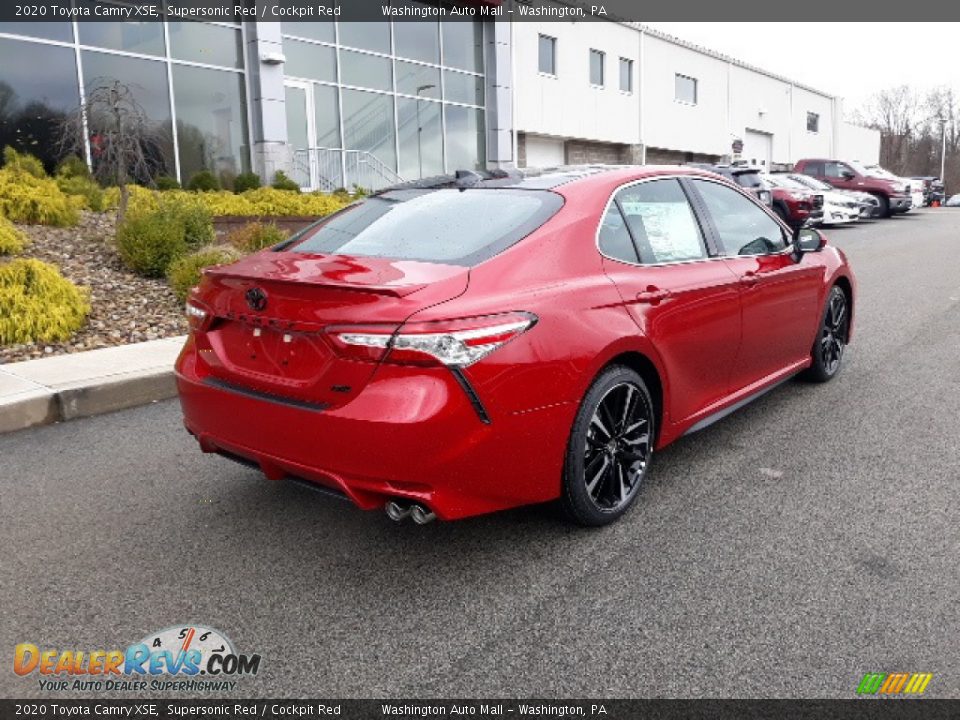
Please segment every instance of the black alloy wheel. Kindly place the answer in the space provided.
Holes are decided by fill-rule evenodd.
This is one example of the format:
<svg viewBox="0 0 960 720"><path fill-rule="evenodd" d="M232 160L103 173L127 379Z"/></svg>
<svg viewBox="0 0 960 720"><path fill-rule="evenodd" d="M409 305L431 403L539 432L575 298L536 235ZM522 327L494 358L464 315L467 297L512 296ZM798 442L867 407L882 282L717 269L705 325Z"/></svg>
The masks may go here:
<svg viewBox="0 0 960 720"><path fill-rule="evenodd" d="M813 364L806 373L808 378L818 382L826 382L836 376L841 369L849 331L849 310L847 297L842 288L835 286L831 288L824 314L816 340L812 349Z"/></svg>
<svg viewBox="0 0 960 720"><path fill-rule="evenodd" d="M579 524L594 526L604 525L618 518L631 505L646 475L652 455L655 426L653 407L649 393L641 377L628 367L614 366L604 371L588 390L577 416L568 448L562 502L568 515Z"/></svg>

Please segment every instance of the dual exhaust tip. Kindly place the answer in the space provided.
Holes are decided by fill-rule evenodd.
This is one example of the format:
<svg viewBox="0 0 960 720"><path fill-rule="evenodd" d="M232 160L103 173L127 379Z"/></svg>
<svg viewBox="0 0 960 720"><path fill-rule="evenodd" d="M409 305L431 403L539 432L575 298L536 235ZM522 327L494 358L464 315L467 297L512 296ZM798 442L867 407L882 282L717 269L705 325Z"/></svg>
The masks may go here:
<svg viewBox="0 0 960 720"><path fill-rule="evenodd" d="M409 517L418 525L424 525L431 522L436 519L436 514L420 504L407 502L399 500L391 500L386 502L385 508L386 515L392 520L399 523Z"/></svg>

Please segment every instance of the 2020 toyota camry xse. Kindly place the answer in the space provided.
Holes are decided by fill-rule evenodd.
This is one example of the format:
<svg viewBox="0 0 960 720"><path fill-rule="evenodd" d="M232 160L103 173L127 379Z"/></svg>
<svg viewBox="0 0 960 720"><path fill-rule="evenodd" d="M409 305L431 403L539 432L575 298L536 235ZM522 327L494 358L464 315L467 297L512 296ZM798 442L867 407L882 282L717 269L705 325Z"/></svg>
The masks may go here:
<svg viewBox="0 0 960 720"><path fill-rule="evenodd" d="M557 499L575 522L598 526L618 518L632 503L658 449L707 425L798 372L823 382L837 375L851 336L856 282L844 255L813 229L791 231L755 200L719 176L688 167L562 168L536 176L513 173L464 173L400 186L378 193L315 223L288 241L227 266L208 269L186 303L192 331L176 367L185 425L204 450L257 466L271 479L292 476L344 495L363 509L385 507L392 519L451 519Z"/></svg>

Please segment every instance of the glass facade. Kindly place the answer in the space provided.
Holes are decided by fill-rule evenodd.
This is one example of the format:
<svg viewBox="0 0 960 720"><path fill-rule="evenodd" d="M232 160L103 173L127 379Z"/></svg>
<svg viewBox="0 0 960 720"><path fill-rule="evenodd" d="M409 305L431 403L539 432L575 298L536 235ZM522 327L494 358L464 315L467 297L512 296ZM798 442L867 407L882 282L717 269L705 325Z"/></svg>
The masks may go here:
<svg viewBox="0 0 960 720"><path fill-rule="evenodd" d="M328 190L355 185L375 187L461 169L485 168L485 77L482 22L288 22L273 24L202 22L88 22L0 23L0 146L9 145L39 156L50 170L56 165L56 126L96 88L118 82L128 87L145 112L156 140L149 151L157 172L177 177L185 185L199 170L213 171L228 185L235 175L251 169L253 138L250 122L267 108L247 101L252 92L244 50L256 31L282 40L287 140L292 159L291 173L303 186ZM98 138L90 134L87 151L95 158ZM80 6L92 0L72 0ZM255 44L247 55L255 58Z"/></svg>
<svg viewBox="0 0 960 720"><path fill-rule="evenodd" d="M297 99L296 118L288 111L288 136L294 152L294 175L302 185L331 189L357 184L368 187L464 169L485 168L483 29L482 23L424 21L420 22L312 23L282 23L287 98L294 91Z"/></svg>
<svg viewBox="0 0 960 720"><path fill-rule="evenodd" d="M128 87L150 121L157 143L148 150L157 172L179 177L184 184L199 170L211 170L228 183L238 173L250 169L245 72L243 60L243 30L239 25L190 22L84 22L74 23L0 23L0 147L8 144L39 156L50 170L57 162L55 137L57 122L80 105L82 98L99 87L119 81ZM97 137L90 137L90 145L95 148Z"/></svg>

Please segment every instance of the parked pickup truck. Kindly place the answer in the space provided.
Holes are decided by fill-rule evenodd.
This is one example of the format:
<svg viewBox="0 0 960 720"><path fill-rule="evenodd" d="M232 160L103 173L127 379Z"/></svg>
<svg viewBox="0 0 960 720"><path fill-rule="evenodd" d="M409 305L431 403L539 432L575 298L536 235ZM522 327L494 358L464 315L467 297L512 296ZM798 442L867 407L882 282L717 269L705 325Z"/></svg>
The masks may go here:
<svg viewBox="0 0 960 720"><path fill-rule="evenodd" d="M795 164L795 172L815 177L839 189L866 192L877 198L879 205L879 216L886 217L895 214L910 211L912 202L909 186L897 179L876 177L866 168L858 163L824 159L802 159Z"/></svg>

